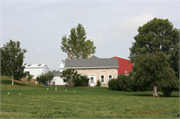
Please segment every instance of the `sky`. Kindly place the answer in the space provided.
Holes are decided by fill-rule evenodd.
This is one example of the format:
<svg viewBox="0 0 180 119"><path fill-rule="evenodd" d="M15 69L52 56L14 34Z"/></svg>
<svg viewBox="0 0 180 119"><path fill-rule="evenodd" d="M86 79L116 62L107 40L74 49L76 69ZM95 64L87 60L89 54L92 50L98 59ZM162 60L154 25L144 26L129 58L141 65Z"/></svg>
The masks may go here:
<svg viewBox="0 0 180 119"><path fill-rule="evenodd" d="M132 42L135 42L134 38L138 33L138 28L154 18L167 19L172 22L175 28L180 28L179 22L180 20L180 0L134 0L1 0L0 4L1 6L1 30L0 28L1 36L0 44L1 48L7 41L8 43L10 39L14 41L20 41L21 45L21 48L26 49L24 63L29 64L47 64L50 70L58 70L60 65L63 60L67 58L67 54L62 51L60 47L62 38L64 35L69 36L71 28L77 27L78 23L82 24L85 29L87 38L93 41L96 48L96 53L92 54L100 58L110 58L114 56L123 58L128 59L130 52L129 48L132 47Z"/></svg>

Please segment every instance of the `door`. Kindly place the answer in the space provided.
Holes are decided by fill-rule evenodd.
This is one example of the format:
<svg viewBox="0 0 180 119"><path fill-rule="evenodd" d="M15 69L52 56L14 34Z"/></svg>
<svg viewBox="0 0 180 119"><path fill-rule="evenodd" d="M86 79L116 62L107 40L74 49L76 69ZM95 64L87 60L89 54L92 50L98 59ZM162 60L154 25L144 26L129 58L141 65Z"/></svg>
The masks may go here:
<svg viewBox="0 0 180 119"><path fill-rule="evenodd" d="M89 83L89 85L92 86L96 86L96 76L94 75L89 75L89 80L90 78Z"/></svg>

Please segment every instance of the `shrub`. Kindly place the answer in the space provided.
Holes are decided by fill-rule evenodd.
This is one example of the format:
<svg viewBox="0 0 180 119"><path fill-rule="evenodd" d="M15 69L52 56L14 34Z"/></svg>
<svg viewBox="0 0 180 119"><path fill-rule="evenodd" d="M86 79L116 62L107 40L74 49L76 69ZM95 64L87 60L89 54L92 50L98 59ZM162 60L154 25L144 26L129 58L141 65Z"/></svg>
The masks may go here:
<svg viewBox="0 0 180 119"><path fill-rule="evenodd" d="M53 71L49 71L45 74L42 74L37 77L36 80L43 83L44 85L45 83L46 82L49 80L52 80L54 76L54 72Z"/></svg>
<svg viewBox="0 0 180 119"><path fill-rule="evenodd" d="M169 97L171 94L173 90L174 89L167 87L169 88L162 88L163 95L167 97Z"/></svg>
<svg viewBox="0 0 180 119"><path fill-rule="evenodd" d="M132 79L126 75L124 74L120 74L122 75L118 75L117 79L119 90L124 91L128 90L127 89L128 87L129 89L132 83Z"/></svg>
<svg viewBox="0 0 180 119"><path fill-rule="evenodd" d="M109 89L114 90L118 90L118 83L116 79L111 79L108 83Z"/></svg>
<svg viewBox="0 0 180 119"><path fill-rule="evenodd" d="M98 79L96 87L97 86L98 88L101 84L101 83Z"/></svg>
<svg viewBox="0 0 180 119"><path fill-rule="evenodd" d="M73 86L88 86L89 80L90 79L86 76L81 76L81 75L77 73L78 72L73 69L67 69L62 72L62 76L60 77L64 78L67 83L68 86L72 86L73 83Z"/></svg>
<svg viewBox="0 0 180 119"><path fill-rule="evenodd" d="M81 76L80 82L82 83L80 83L81 85L82 86L88 86L89 80L90 79L86 76Z"/></svg>

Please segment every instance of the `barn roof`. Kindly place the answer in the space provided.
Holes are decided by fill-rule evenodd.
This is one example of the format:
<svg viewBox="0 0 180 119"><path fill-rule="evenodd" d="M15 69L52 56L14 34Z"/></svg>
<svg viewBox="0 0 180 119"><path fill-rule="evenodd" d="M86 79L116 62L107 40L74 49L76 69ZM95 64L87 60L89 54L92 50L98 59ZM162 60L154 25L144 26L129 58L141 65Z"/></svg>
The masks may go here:
<svg viewBox="0 0 180 119"><path fill-rule="evenodd" d="M119 67L117 59L111 58L99 58L93 55L94 56L89 57L91 58L85 59L66 59L65 62L65 68L81 69L82 68L117 68Z"/></svg>

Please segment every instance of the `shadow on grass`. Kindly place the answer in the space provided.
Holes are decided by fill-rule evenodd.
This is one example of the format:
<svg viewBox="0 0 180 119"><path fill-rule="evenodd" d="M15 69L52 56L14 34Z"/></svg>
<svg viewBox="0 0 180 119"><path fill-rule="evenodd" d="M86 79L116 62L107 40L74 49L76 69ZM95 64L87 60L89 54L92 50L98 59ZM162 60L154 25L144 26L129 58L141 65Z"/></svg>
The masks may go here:
<svg viewBox="0 0 180 119"><path fill-rule="evenodd" d="M133 96L148 97L153 97L153 92L152 94L148 93L150 94L145 93L147 94L143 93L138 93L140 94L130 94ZM174 95L172 93L170 97L167 98L169 98L174 97L172 98L176 97L179 98L179 96L178 95ZM162 94L159 94L160 97L166 97Z"/></svg>
<svg viewBox="0 0 180 119"><path fill-rule="evenodd" d="M12 81L10 80L1 80L1 83L4 84L12 84ZM28 86L25 84L14 82L14 85L24 86Z"/></svg>

